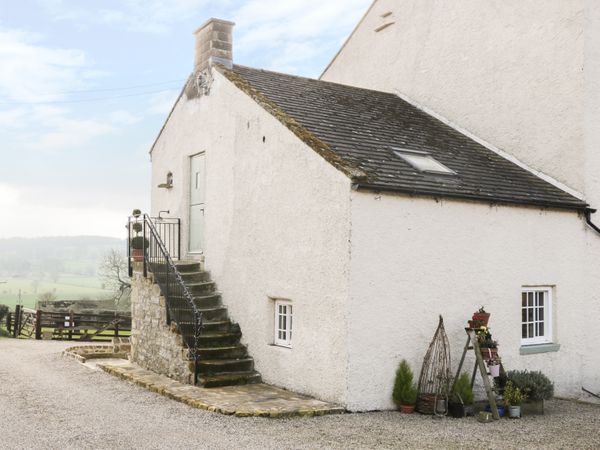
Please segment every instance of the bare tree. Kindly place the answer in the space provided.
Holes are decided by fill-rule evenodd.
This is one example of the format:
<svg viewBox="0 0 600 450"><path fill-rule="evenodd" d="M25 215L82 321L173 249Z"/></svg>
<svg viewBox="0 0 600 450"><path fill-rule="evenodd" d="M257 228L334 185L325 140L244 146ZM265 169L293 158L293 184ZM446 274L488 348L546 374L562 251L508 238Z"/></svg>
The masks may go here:
<svg viewBox="0 0 600 450"><path fill-rule="evenodd" d="M44 292L38 295L37 300L40 302L52 302L57 300L57 296L53 292L47 291L49 292Z"/></svg>
<svg viewBox="0 0 600 450"><path fill-rule="evenodd" d="M112 249L104 255L98 271L99 277L103 283L106 289L113 291L113 298L115 305L119 305L121 302L126 303L129 299L131 287L131 282L128 276L128 268L126 256L114 249Z"/></svg>

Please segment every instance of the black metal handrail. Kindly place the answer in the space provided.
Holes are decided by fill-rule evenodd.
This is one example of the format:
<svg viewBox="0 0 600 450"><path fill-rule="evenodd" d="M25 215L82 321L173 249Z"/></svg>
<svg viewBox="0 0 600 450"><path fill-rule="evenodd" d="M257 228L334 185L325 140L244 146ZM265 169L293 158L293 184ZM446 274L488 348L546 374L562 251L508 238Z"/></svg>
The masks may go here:
<svg viewBox="0 0 600 450"><path fill-rule="evenodd" d="M137 242L142 242L143 266L143 274L146 278L149 270L153 273L155 282L158 284L165 299L168 325L174 320L194 362L194 385L198 381L198 345L203 325L203 319L202 314L194 303L194 299L184 282L182 277L158 230L154 219L145 214L140 217L130 217L128 227L131 233L132 229L139 236L144 237ZM186 336L183 331L191 325L192 337ZM134 223L139 223L142 229L136 232L133 227ZM131 243L128 247L128 254L131 255Z"/></svg>

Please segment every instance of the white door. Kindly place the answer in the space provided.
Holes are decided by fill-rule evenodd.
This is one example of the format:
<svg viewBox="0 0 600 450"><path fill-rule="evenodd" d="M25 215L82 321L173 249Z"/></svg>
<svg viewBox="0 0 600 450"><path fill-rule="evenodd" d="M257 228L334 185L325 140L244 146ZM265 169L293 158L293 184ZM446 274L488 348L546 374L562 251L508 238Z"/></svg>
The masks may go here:
<svg viewBox="0 0 600 450"><path fill-rule="evenodd" d="M202 253L204 246L204 220L205 198L205 153L195 155L190 158L190 194L189 203L190 207L189 214L189 249L190 253Z"/></svg>

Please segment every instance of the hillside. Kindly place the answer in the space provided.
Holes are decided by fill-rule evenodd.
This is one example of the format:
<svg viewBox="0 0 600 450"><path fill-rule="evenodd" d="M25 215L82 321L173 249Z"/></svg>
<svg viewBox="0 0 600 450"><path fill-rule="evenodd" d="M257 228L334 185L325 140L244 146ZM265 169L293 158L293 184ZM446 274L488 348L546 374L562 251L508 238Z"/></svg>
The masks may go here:
<svg viewBox="0 0 600 450"><path fill-rule="evenodd" d="M12 306L17 302L19 293L24 304L31 307L35 304L35 300L41 293L50 292L62 300L68 300L85 298L94 299L107 297L111 292L104 290L97 275L97 271L103 256L113 248L125 252L125 240L108 237L94 236L75 236L73 237L53 237L0 239L0 303Z"/></svg>

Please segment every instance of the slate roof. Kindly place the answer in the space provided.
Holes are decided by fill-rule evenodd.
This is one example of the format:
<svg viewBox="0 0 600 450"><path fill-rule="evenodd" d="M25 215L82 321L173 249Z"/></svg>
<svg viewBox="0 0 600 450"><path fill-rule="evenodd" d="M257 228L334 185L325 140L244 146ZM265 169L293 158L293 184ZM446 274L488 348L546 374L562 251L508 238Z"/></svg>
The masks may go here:
<svg viewBox="0 0 600 450"><path fill-rule="evenodd" d="M291 118L302 126L292 130L316 150L320 147L325 158L352 177L359 188L417 194L574 209L584 209L585 203L506 159L463 134L393 94L347 86L339 84L250 68L236 65L230 70L222 69L223 73L285 123ZM419 171L393 153L392 148L425 151L437 160L454 171L457 175L442 175ZM302 127L312 136L304 137Z"/></svg>

